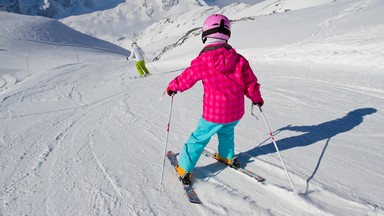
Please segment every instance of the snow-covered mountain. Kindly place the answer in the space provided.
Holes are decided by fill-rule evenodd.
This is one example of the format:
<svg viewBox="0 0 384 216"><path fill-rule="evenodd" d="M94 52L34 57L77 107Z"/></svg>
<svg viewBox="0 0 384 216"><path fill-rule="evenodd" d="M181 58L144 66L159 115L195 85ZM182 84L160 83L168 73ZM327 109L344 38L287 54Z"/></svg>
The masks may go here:
<svg viewBox="0 0 384 216"><path fill-rule="evenodd" d="M47 18L22 15L18 15L10 13L2 12L1 17L0 32L2 33L0 41L1 49L6 56L6 60L11 57L12 61L3 61L1 67L0 74L6 78L0 80L0 88L7 87L15 82L19 82L27 78L31 75L31 71L36 72L44 71L50 68L52 64L41 64L36 62L52 61L52 63L62 64L66 60L61 58L62 54L57 54L54 52L45 53L41 55L48 47L64 47L69 50L73 50L72 55L75 62L79 54L73 49L77 47L82 47L82 50L87 49L98 50L101 52L115 53L125 55L129 55L130 52L116 45L79 32L67 26L56 20ZM34 58L34 63L26 62ZM24 62L20 64L14 62ZM44 56L43 59L39 57ZM4 80L8 80L6 83ZM26 71L26 66L28 66Z"/></svg>
<svg viewBox="0 0 384 216"><path fill-rule="evenodd" d="M0 0L0 4L6 7L6 10L11 12L24 14L31 15L37 15L51 17L60 17L90 12L97 10L101 10L114 7L118 4L124 2L123 0L110 0L106 1L102 0Z"/></svg>
<svg viewBox="0 0 384 216"><path fill-rule="evenodd" d="M135 9L142 8L145 13L150 16L161 11L168 11L178 6L187 4L189 5L200 4L200 1L196 0L178 1L180 0L139 0L135 1L111 0L106 1L104 0L0 0L0 4L6 7L7 11L30 15L37 15L57 18L87 13L94 11L103 10L116 7L117 5L122 3L130 5L131 9Z"/></svg>
<svg viewBox="0 0 384 216"><path fill-rule="evenodd" d="M158 22L165 22L167 21L159 21L164 18L166 20L170 17L175 16L204 7L197 1L190 0L186 1L173 1L172 5L169 1L163 1L158 0L154 1L130 1L123 3L112 9L108 10L94 12L94 13L68 17L60 20L65 24L73 28L96 37L104 39L124 47L128 48L133 40L137 40L145 29L146 29L151 25Z"/></svg>
<svg viewBox="0 0 384 216"><path fill-rule="evenodd" d="M268 0L264 1L256 0L241 1L237 0L201 1L183 1L173 5L170 9L164 10L163 7L164 3L159 1L153 1L149 4L145 3L145 8L139 1L122 3L118 7L108 10L61 19L62 22L73 28L83 32L108 41L129 49L132 41L137 41L149 46L152 51L157 50L157 55L161 54L164 48L156 44L156 41L161 41L168 40L168 43L175 43L195 29L198 35L202 22L207 15L214 13L222 13L227 15L234 19L254 19L255 16L260 16L312 7L333 2L333 0L316 0L312 1L282 0L278 1L272 0Z"/></svg>
<svg viewBox="0 0 384 216"><path fill-rule="evenodd" d="M250 1L208 0L199 1L168 1L169 10L160 7L163 1L150 1L157 4L154 13L148 15L144 9L128 8L129 2L121 2L108 9L57 20L46 18L0 12L0 215L279 215L325 215L384 216L384 172L382 164L384 157L382 121L384 117L383 59L384 55L383 1L371 0L320 0ZM256 120L247 109L235 132L236 151L243 166L265 177L267 182L263 185L203 156L193 172L194 187L203 205L193 205L188 202L170 164L166 161L162 191L159 186L171 99L161 96L169 81L179 74L202 49L200 28L205 17L214 12L225 13L233 22L230 44L248 59L260 82L265 103L263 110L272 130L296 190L294 194L259 111ZM179 152L201 116L202 85L199 81L193 88L174 97L167 149ZM137 40L149 59L157 57L157 61L146 61L152 76L138 79L135 62L126 60L131 40ZM216 149L218 141L214 136L207 148ZM246 108L252 104L247 99Z"/></svg>

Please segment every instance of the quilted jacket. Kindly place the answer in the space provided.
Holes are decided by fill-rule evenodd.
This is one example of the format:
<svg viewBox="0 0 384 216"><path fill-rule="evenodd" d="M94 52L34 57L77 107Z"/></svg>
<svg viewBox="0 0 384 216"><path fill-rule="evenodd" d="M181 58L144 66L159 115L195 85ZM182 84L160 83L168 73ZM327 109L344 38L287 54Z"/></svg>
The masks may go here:
<svg viewBox="0 0 384 216"><path fill-rule="evenodd" d="M250 67L249 62L227 43L215 44L206 46L196 58L192 61L190 66L186 69L178 76L169 83L168 89L176 92L178 91L182 92L192 87L197 82L201 80L204 86L203 107L203 118L210 122L224 124L240 120L244 114L244 94L252 101L256 103L263 101L260 91L260 85L257 78Z"/></svg>

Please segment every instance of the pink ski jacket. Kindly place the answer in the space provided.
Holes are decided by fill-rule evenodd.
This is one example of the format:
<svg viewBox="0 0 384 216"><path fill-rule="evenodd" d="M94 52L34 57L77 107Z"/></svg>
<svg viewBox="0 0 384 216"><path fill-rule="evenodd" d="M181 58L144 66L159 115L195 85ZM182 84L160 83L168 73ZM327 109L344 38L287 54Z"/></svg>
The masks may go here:
<svg viewBox="0 0 384 216"><path fill-rule="evenodd" d="M192 61L190 66L186 69L178 76L169 83L168 89L176 92L178 91L182 92L192 87L197 82L202 80L204 88L203 105L203 118L210 122L222 124L228 123L240 120L244 114L244 94L252 101L256 103L263 101L260 91L260 85L247 60L239 54L229 45L225 43L223 44L215 44L206 46L201 52L199 56Z"/></svg>

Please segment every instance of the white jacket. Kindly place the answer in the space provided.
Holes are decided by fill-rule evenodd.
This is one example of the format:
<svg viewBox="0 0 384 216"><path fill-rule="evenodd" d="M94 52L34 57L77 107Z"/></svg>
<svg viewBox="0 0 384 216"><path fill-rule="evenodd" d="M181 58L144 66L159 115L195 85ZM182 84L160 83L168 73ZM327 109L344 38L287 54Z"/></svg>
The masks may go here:
<svg viewBox="0 0 384 216"><path fill-rule="evenodd" d="M134 58L137 60L135 61L140 61L144 60L144 53L142 49L136 44L135 45L134 43L133 48L131 52L131 54L128 59L132 59Z"/></svg>

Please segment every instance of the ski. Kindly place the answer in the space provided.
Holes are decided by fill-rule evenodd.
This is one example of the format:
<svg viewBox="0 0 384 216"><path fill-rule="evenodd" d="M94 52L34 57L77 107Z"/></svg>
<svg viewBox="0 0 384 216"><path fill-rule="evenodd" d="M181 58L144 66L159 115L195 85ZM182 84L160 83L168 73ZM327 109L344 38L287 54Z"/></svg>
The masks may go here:
<svg viewBox="0 0 384 216"><path fill-rule="evenodd" d="M211 152L205 149L204 150L202 153L202 155L203 155L210 158L217 160L219 162L221 162L229 167L230 167L235 170L245 174L246 175L258 181L259 182L263 183L265 180L265 178L247 169L241 167L237 169L228 165L228 164L223 163L222 161L218 160L215 158L216 152Z"/></svg>
<svg viewBox="0 0 384 216"><path fill-rule="evenodd" d="M193 185L185 185L180 181L184 190L185 194L187 197L189 201L189 202L193 203L200 204L202 203L198 197L192 186ZM167 153L167 157L169 160L172 166L175 168L178 166L178 162L176 156L176 154L171 151L168 151Z"/></svg>
<svg viewBox="0 0 384 216"><path fill-rule="evenodd" d="M145 78L148 76L130 76L132 77L128 77L128 79L138 79Z"/></svg>
<svg viewBox="0 0 384 216"><path fill-rule="evenodd" d="M146 78L153 75L151 74L153 73L148 73L150 74L146 74L142 76L139 75L128 77L128 79L135 79L142 78Z"/></svg>

